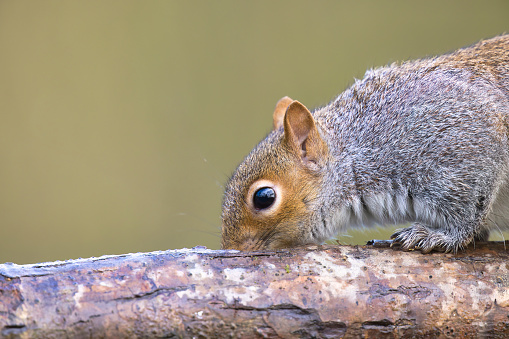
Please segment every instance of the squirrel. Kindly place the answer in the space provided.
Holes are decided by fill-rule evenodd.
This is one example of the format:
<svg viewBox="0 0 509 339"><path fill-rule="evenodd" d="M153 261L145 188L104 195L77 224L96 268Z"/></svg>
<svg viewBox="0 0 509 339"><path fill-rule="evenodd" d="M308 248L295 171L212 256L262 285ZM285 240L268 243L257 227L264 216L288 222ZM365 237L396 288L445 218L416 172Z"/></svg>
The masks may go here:
<svg viewBox="0 0 509 339"><path fill-rule="evenodd" d="M367 71L362 79L358 80L327 105L310 112L301 102L285 97L278 102L273 115L273 130L251 152L238 167L227 183L222 205L222 249L273 250L322 243L348 228L365 226L410 223L410 227L397 230L392 236L392 243L406 250L458 252L473 241L487 241L491 229L509 229L509 35L501 35L441 56L405 62Z"/></svg>

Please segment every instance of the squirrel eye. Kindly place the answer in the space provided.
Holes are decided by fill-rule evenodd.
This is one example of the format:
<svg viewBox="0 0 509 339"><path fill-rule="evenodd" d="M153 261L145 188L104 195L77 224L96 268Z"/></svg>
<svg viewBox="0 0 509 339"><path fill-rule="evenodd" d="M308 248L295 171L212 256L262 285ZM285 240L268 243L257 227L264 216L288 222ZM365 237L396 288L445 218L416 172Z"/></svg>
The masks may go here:
<svg viewBox="0 0 509 339"><path fill-rule="evenodd" d="M276 196L275 190L269 187L262 187L255 192L253 198L253 203L256 209L265 209L269 207L274 203Z"/></svg>

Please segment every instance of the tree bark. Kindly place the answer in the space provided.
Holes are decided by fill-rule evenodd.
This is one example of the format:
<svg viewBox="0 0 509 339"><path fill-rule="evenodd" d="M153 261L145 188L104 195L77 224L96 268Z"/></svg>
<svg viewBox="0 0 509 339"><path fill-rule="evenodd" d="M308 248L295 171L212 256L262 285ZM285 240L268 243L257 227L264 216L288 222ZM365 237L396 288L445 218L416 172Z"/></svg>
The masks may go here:
<svg viewBox="0 0 509 339"><path fill-rule="evenodd" d="M124 338L184 337L207 338L257 338L422 337L473 337L478 336L509 337L509 252L502 243L484 243L457 254L406 252L370 246L328 246L273 252L256 252L218 251L201 248L132 254L29 265L0 264L0 337L5 338Z"/></svg>

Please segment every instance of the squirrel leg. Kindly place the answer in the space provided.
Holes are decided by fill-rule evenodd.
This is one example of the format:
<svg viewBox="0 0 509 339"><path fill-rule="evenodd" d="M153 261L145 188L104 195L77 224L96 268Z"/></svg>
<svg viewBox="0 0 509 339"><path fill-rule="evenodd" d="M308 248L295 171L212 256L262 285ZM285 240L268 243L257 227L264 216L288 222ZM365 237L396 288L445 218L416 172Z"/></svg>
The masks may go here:
<svg viewBox="0 0 509 339"><path fill-rule="evenodd" d="M467 224L458 225L447 229L435 229L420 223L413 223L411 227L397 230L391 237L393 244L399 244L403 250L419 250L423 253L428 253L433 250L449 252L455 252L466 247L473 239L478 240L486 240L489 235L489 231L487 231L477 223L468 222Z"/></svg>

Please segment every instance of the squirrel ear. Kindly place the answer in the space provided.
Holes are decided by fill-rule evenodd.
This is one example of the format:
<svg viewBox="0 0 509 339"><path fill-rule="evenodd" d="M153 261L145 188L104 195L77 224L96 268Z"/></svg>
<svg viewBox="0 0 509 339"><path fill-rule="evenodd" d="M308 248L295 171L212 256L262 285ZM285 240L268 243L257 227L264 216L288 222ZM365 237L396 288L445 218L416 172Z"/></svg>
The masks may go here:
<svg viewBox="0 0 509 339"><path fill-rule="evenodd" d="M284 125L285 141L302 159L307 164L314 168L323 163L323 161L327 155L327 145L321 137L315 124L315 120L308 109L298 101L293 101L288 107L284 119Z"/></svg>
<svg viewBox="0 0 509 339"><path fill-rule="evenodd" d="M288 107L294 100L287 96L286 96L282 98L277 102L273 115L273 130L279 129L283 124L284 119L286 111Z"/></svg>

